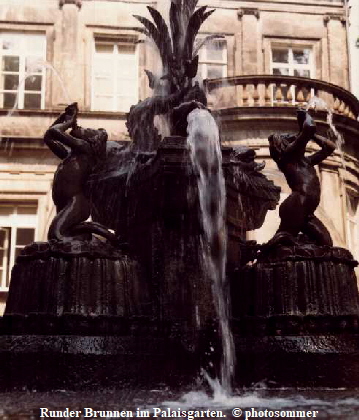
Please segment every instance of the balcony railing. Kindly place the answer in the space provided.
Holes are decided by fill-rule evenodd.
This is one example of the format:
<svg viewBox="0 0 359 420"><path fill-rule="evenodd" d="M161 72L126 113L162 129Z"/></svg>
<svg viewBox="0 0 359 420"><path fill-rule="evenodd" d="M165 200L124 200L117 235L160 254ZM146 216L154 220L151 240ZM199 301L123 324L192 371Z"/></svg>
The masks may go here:
<svg viewBox="0 0 359 420"><path fill-rule="evenodd" d="M352 119L357 120L359 113L359 101L355 96L343 88L321 80L298 77L275 75L249 75L205 80L205 85L208 91L212 96L213 105L217 108L240 107L259 107L300 106L305 107L314 96L320 99L318 102L318 108L325 106L336 114L340 114Z"/></svg>

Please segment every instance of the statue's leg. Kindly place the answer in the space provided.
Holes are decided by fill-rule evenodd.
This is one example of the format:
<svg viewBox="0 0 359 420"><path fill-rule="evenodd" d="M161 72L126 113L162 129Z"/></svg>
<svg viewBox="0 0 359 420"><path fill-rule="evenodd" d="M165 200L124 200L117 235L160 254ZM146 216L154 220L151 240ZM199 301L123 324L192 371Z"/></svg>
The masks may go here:
<svg viewBox="0 0 359 420"><path fill-rule="evenodd" d="M284 200L279 209L279 214L281 221L279 228L277 232L285 232L290 234L296 237L299 233L307 217L307 212L305 208L305 197L297 192L292 192L292 194Z"/></svg>
<svg viewBox="0 0 359 420"><path fill-rule="evenodd" d="M322 222L314 215L310 215L306 224L303 226L302 231L311 239L315 241L318 245L322 245L333 246L333 242L328 230Z"/></svg>
<svg viewBox="0 0 359 420"><path fill-rule="evenodd" d="M49 240L53 239L58 240L73 239L72 228L82 222L86 220L90 215L90 204L87 198L82 194L78 194L70 199L66 206L60 210L53 220L50 226L48 234L48 238Z"/></svg>
<svg viewBox="0 0 359 420"><path fill-rule="evenodd" d="M305 197L297 192L292 192L292 194L284 200L279 209L279 213L281 220L280 226L274 236L267 243L262 245L262 251L267 250L279 244L286 245L295 245L298 243L297 236L301 230L303 224L306 219L306 212L304 204L305 202Z"/></svg>
<svg viewBox="0 0 359 420"><path fill-rule="evenodd" d="M87 233L93 233L103 237L107 239L111 242L116 243L118 242L118 239L116 235L108 230L109 229L97 222L83 222L73 227L72 232L72 233L76 234Z"/></svg>

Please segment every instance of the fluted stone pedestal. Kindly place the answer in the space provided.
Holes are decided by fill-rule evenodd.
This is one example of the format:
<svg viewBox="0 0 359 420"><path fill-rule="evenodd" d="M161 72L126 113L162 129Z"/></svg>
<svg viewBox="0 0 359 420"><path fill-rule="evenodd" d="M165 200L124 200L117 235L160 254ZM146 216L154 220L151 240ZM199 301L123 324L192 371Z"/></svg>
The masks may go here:
<svg viewBox="0 0 359 420"><path fill-rule="evenodd" d="M25 248L14 267L5 315L0 320L0 390L29 389L47 390L52 389L76 389L106 387L123 387L131 384L136 386L164 382L181 383L181 377L193 368L192 361L175 339L173 332L163 323L159 324L152 317L153 308L148 299L146 284L137 261L101 241L89 243L74 241L70 243L35 243Z"/></svg>
<svg viewBox="0 0 359 420"><path fill-rule="evenodd" d="M131 316L143 314L147 299L145 285L140 285L141 275L137 262L108 245L99 241L94 244L74 241L66 244L56 243L36 243L26 247L13 269L5 316L18 315L44 314L51 316L75 315L80 316Z"/></svg>
<svg viewBox="0 0 359 420"><path fill-rule="evenodd" d="M252 265L246 266L232 276L232 305L233 325L235 333L237 358L246 362L238 365L238 377L245 382L266 379L282 385L299 386L359 386L359 301L357 283L354 268L357 264L353 259L349 251L340 248L322 247L311 245L279 247L268 254L260 256L257 262Z"/></svg>

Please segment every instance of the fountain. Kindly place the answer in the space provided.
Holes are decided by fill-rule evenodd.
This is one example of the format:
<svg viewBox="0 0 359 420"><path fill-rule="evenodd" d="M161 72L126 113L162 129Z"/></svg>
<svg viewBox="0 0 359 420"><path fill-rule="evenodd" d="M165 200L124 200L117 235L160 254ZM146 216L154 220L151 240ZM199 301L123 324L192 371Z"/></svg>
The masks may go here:
<svg viewBox="0 0 359 420"><path fill-rule="evenodd" d="M131 386L166 384L177 387L192 383L203 368L211 378L217 377L228 394L233 384L240 385L266 379L286 385L331 385L339 372L344 386L357 384L355 376L350 377L349 368L358 370L358 295L353 267L357 264L348 251L333 247L325 234L326 242L313 244L302 223L289 235L283 228L265 247L245 240L245 232L262 226L267 212L278 204L280 189L262 174L263 164L255 162L255 152L248 148L221 147L218 127L207 106L205 91L194 80L199 66L195 39L201 25L213 12L204 6L196 9L197 1L171 1L170 30L157 10L147 7L154 22L136 15L145 28L140 31L153 39L161 55L165 88L157 93L158 79L151 72L147 73L154 95L131 108L126 122L132 141L127 147L108 140L105 130L90 130L77 126L79 111L76 104L69 105L45 134L45 143L62 161L55 175L53 194L57 214L49 230L48 242L29 244L15 262L5 316L0 321L0 364L0 388L4 390L27 388L39 390L60 389L124 388ZM286 144L299 139L324 141L315 137L312 121L305 112L299 136L272 136ZM166 118L171 134L162 139L154 121L160 115ZM305 363L306 370L297 366L298 358ZM335 372L328 372L327 363L331 364Z"/></svg>

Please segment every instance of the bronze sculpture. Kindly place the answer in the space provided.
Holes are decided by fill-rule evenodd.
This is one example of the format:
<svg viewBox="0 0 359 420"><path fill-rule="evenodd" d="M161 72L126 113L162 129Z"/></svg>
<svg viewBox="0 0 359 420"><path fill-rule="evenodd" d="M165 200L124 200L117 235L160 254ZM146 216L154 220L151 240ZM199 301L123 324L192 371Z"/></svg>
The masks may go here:
<svg viewBox="0 0 359 420"><path fill-rule="evenodd" d="M85 187L90 175L99 167L106 156L106 148L107 134L104 129L85 129L77 125L78 106L76 102L68 106L65 110L45 133L44 140L46 144L54 154L62 160L58 167L54 176L52 194L57 213L50 226L48 234L48 240L69 241L74 239L91 240L91 232L100 235L112 242L117 243L117 237L104 226L95 222L85 222L91 216L91 206L89 198L85 192ZM71 133L65 132L71 128Z"/></svg>
<svg viewBox="0 0 359 420"><path fill-rule="evenodd" d="M144 27L133 29L144 34L153 40L160 54L163 71L163 75L158 77L148 70L145 70L149 80L149 85L154 91L154 95L131 107L127 120L127 127L133 142L132 147L134 151L153 151L158 148L161 138L154 124L154 116L159 115L165 115L169 123L171 135L187 136L187 114L196 108L204 108L207 104L206 95L197 83L193 84L192 80L196 77L199 59L198 51L206 42L223 36L215 34L208 35L201 41L196 44L196 37L203 23L215 10L207 10L207 6L202 6L196 9L198 0L189 0L184 2L180 1L171 1L170 12L170 25L168 26L159 12L151 6L147 7L153 21L138 15L133 15ZM162 82L163 88L157 89Z"/></svg>
<svg viewBox="0 0 359 420"><path fill-rule="evenodd" d="M280 206L279 211L281 222L279 228L273 238L266 244L265 248L280 243L296 244L298 240L298 234L303 233L310 241L318 245L332 246L333 242L327 229L314 213L320 201L320 183L314 167L333 153L336 147L332 141L316 134L315 122L306 110L301 109L297 110L297 119L300 131L298 135L282 134L274 134L269 137L270 154L280 170L284 175L292 192ZM311 139L322 148L310 156L305 156L306 146Z"/></svg>

